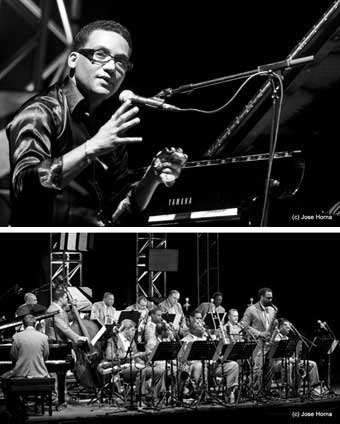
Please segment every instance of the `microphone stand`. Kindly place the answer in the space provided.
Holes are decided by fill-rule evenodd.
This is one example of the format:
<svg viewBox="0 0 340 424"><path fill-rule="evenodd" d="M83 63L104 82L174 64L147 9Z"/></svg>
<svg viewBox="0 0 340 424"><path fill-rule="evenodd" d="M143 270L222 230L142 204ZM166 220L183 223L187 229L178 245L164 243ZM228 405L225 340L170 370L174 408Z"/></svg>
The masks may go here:
<svg viewBox="0 0 340 424"><path fill-rule="evenodd" d="M258 66L256 69L249 71L193 84L186 84L174 89L168 88L159 92L155 97L169 97L175 94L182 93L190 93L195 90L224 83L246 78L258 74L263 75L268 74L272 90L272 102L273 110L270 136L269 153L267 172L265 181L264 196L261 215L260 227L268 226L269 201L270 193L270 189L274 187L275 183L271 178L272 167L276 148L281 110L283 98L283 77L280 71L289 68L306 64L314 60L314 56L307 56L299 59L289 59L269 64Z"/></svg>
<svg viewBox="0 0 340 424"><path fill-rule="evenodd" d="M218 78L204 81L198 83L182 85L176 88L167 88L162 90L157 94L153 97L163 97L167 98L177 94L191 93L195 90L226 83L241 79L244 79L250 76L261 72L265 72L284 69L303 65L314 60L314 56L307 56L302 58L289 60L285 60L264 65L260 65L255 69L248 71Z"/></svg>
<svg viewBox="0 0 340 424"><path fill-rule="evenodd" d="M310 384L309 375L309 351L312 346L316 347L315 343L310 340L306 337L302 335L292 323L289 324L291 324L291 328L301 341L305 349L307 359L303 359L304 365L308 364L307 365L306 367L307 385L308 393L309 395ZM303 382L303 396L305 396L305 382ZM295 366L296 374L297 376L297 362L296 364L296 368ZM296 360L297 361L297 357Z"/></svg>
<svg viewBox="0 0 340 424"><path fill-rule="evenodd" d="M129 356L129 360L130 378L130 404L129 409L131 410L135 409L133 399L133 382L132 363L132 345L134 341L134 335L131 340L125 356L123 361L124 363Z"/></svg>
<svg viewBox="0 0 340 424"><path fill-rule="evenodd" d="M331 368L332 364L331 357L333 351L339 342L335 335L333 331L327 323L328 322L324 322L324 324L329 334L332 336L333 340L330 348L328 352L327 353L328 358L327 363L327 383L328 389L330 394L334 395L336 393L332 390L331 381ZM335 346L333 350L332 349L333 343L335 343Z"/></svg>

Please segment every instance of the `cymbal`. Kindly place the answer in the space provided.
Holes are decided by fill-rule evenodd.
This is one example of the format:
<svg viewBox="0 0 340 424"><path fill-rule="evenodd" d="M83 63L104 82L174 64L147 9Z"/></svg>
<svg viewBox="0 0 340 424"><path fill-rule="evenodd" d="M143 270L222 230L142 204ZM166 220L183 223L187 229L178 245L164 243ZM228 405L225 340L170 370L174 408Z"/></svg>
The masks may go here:
<svg viewBox="0 0 340 424"><path fill-rule="evenodd" d="M22 317L29 314L36 315L43 313L46 309L46 307L40 304L36 304L32 305L23 305L20 309L17 315L18 317Z"/></svg>

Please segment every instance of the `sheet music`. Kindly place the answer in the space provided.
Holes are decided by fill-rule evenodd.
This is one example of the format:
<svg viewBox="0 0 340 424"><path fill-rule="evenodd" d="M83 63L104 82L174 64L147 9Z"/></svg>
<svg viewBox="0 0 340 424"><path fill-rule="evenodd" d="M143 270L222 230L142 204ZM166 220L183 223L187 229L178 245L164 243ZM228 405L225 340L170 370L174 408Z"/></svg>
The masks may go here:
<svg viewBox="0 0 340 424"><path fill-rule="evenodd" d="M94 346L96 343L101 337L105 332L106 331L106 327L107 326L103 325L96 335L93 337L90 343Z"/></svg>

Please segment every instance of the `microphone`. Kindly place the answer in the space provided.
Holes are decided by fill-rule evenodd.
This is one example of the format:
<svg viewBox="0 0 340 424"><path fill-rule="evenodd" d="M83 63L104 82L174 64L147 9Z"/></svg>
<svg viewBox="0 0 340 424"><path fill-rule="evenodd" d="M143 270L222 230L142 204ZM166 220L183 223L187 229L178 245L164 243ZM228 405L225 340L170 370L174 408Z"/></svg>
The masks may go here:
<svg viewBox="0 0 340 424"><path fill-rule="evenodd" d="M190 306L191 306L189 302L189 298L187 296L185 299L185 303L186 302L183 306L186 310L187 313Z"/></svg>
<svg viewBox="0 0 340 424"><path fill-rule="evenodd" d="M317 322L321 328L327 331L328 331L326 326L324 321L323 323L321 320L318 320Z"/></svg>
<svg viewBox="0 0 340 424"><path fill-rule="evenodd" d="M314 60L314 56L308 56L304 57L295 59L289 59L281 61L263 65L257 67L257 72L270 71L277 70L291 67L303 65L310 62Z"/></svg>
<svg viewBox="0 0 340 424"><path fill-rule="evenodd" d="M128 90L123 90L119 96L119 100L123 103L129 100L134 104L136 104L148 107L159 109L166 111L176 112L181 110L180 108L173 106L164 102L164 100L159 98L154 97L148 98L136 95L132 91Z"/></svg>

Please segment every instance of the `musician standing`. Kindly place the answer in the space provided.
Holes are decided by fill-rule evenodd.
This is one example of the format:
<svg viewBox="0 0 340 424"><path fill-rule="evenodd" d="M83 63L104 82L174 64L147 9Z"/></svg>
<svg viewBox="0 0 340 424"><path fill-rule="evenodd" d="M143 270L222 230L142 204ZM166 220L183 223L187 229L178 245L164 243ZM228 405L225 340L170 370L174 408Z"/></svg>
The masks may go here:
<svg viewBox="0 0 340 424"><path fill-rule="evenodd" d="M91 311L90 319L97 319L102 325L109 324L113 324L116 320L116 310L113 306L114 302L114 295L110 292L105 292L103 296L103 301L93 303Z"/></svg>
<svg viewBox="0 0 340 424"><path fill-rule="evenodd" d="M259 390L269 391L272 378L272 369L270 365L266 360L266 355L269 351L271 339L275 337L274 331L277 329L277 323L276 319L277 309L272 303L273 297L273 293L271 288L266 287L259 289L258 294L259 301L258 302L247 307L243 317L240 322L240 325L244 328L254 337L258 340L258 349L255 349L253 358L254 360L254 366L253 371L255 383L257 384Z"/></svg>
<svg viewBox="0 0 340 424"><path fill-rule="evenodd" d="M180 292L176 290L171 290L168 295L167 299L159 303L158 307L159 307L164 314L175 314L176 316L173 326L174 331L179 334L184 336L187 333L188 329L186 322L185 316L181 305L179 302L180 296Z"/></svg>
<svg viewBox="0 0 340 424"><path fill-rule="evenodd" d="M45 313L60 312L51 318L46 319L46 334L51 342L65 342L69 340L75 343L88 341L87 337L81 336L72 330L70 323L68 314L65 309L67 307L68 303L67 293L61 289L57 289L52 293L52 297L53 301Z"/></svg>
<svg viewBox="0 0 340 424"><path fill-rule="evenodd" d="M11 359L15 362L15 366L11 373L11 377L47 377L48 373L45 362L49 354L49 350L48 337L35 329L36 320L32 314L28 314L23 319L24 330L13 335L13 342L10 353Z"/></svg>

